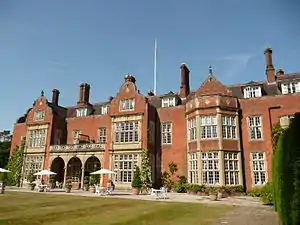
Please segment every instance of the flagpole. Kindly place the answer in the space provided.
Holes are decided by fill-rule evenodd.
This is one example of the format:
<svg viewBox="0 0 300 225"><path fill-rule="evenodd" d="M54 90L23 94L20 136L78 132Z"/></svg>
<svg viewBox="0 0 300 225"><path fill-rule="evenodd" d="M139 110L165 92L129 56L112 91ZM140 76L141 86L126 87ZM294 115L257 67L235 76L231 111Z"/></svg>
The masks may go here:
<svg viewBox="0 0 300 225"><path fill-rule="evenodd" d="M153 47L155 47L154 51L155 49L154 54L154 88L153 92L155 96L156 95L157 87L157 41L155 38L155 46Z"/></svg>

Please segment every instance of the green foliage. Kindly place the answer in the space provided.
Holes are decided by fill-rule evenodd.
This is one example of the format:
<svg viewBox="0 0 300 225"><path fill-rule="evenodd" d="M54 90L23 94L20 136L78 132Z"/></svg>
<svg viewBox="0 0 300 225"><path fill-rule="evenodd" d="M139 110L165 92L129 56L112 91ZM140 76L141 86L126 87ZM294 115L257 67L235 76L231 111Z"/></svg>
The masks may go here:
<svg viewBox="0 0 300 225"><path fill-rule="evenodd" d="M7 175L8 177L7 173L0 173L0 181L2 181L5 185L7 181Z"/></svg>
<svg viewBox="0 0 300 225"><path fill-rule="evenodd" d="M280 136L275 153L273 157L273 180L274 186L273 190L274 192L275 204L276 210L283 225L300 225L300 140L299 135L300 119L300 115L296 114L290 125Z"/></svg>
<svg viewBox="0 0 300 225"><path fill-rule="evenodd" d="M137 165L135 168L133 179L132 182L132 187L135 188L139 188L139 190L142 186L142 183L140 169Z"/></svg>
<svg viewBox="0 0 300 225"><path fill-rule="evenodd" d="M173 188L175 192L180 193L186 193L187 191L187 186L188 186L187 182L187 178L184 176L178 176L178 183L174 184Z"/></svg>
<svg viewBox="0 0 300 225"><path fill-rule="evenodd" d="M140 170L141 176L141 180L143 185L147 187L151 186L152 182L151 179L152 175L151 168L151 164L149 156L149 153L147 149L142 149L141 156L141 172Z"/></svg>
<svg viewBox="0 0 300 225"><path fill-rule="evenodd" d="M264 185L264 186L259 188L255 188L251 190L247 191L247 195L249 196L261 198L259 199L265 204L269 205L273 205L274 203L273 188L273 184L269 182Z"/></svg>
<svg viewBox="0 0 300 225"><path fill-rule="evenodd" d="M84 184L85 186L89 186L90 181L89 176L85 176L84 179Z"/></svg>
<svg viewBox="0 0 300 225"><path fill-rule="evenodd" d="M4 168L6 167L9 160L10 149L11 143L11 138L10 131L1 131L0 134L0 168Z"/></svg>
<svg viewBox="0 0 300 225"><path fill-rule="evenodd" d="M32 183L36 180L36 176L35 176L33 171L31 171L28 176L27 179L31 185L31 183Z"/></svg>
<svg viewBox="0 0 300 225"><path fill-rule="evenodd" d="M281 124L276 124L272 129L271 133L272 137L272 144L274 152L276 150L278 141L280 137L283 133L286 130L279 125Z"/></svg>
<svg viewBox="0 0 300 225"><path fill-rule="evenodd" d="M7 166L8 170L12 171L8 174L8 182L7 180L8 185L15 186L20 186L21 179L22 173L23 160L25 147L26 140L24 137L21 142L21 146L19 147L17 146L14 150L12 156L11 156Z"/></svg>
<svg viewBox="0 0 300 225"><path fill-rule="evenodd" d="M178 171L178 167L177 164L173 163L175 162L171 162L167 165L169 166L169 170L171 174L172 175L173 175Z"/></svg>
<svg viewBox="0 0 300 225"><path fill-rule="evenodd" d="M72 187L72 181L71 177L67 177L66 180L65 186L67 189L71 189Z"/></svg>

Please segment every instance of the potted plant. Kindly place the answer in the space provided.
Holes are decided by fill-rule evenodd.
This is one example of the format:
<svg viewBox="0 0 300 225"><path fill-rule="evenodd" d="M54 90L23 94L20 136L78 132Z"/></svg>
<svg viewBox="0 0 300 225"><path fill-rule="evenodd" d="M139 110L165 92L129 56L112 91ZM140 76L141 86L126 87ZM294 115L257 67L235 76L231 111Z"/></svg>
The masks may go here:
<svg viewBox="0 0 300 225"><path fill-rule="evenodd" d="M138 195L140 192L141 187L142 189L142 183L140 174L140 170L138 166L136 166L135 169L133 178L132 183L132 190L133 194Z"/></svg>
<svg viewBox="0 0 300 225"><path fill-rule="evenodd" d="M67 178L66 181L65 187L66 189L66 193L70 193L72 188L72 179L71 178Z"/></svg>
<svg viewBox="0 0 300 225"><path fill-rule="evenodd" d="M95 188L96 180L94 176L92 176L94 175L90 176L89 189L89 190L91 193L95 193L96 189Z"/></svg>
<svg viewBox="0 0 300 225"><path fill-rule="evenodd" d="M84 179L84 191L88 191L89 189L89 182L90 184L89 180L89 176L85 176Z"/></svg>
<svg viewBox="0 0 300 225"><path fill-rule="evenodd" d="M31 171L27 178L27 179L29 182L29 186L31 191L33 191L35 189L36 185L35 180L36 182L36 176L32 174L34 174L33 171Z"/></svg>

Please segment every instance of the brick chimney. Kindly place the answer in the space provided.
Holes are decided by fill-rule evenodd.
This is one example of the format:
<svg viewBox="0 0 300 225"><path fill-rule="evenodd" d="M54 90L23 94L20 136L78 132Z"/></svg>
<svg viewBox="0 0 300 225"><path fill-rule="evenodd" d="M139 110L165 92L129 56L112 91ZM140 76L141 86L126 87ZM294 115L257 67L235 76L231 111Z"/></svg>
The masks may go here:
<svg viewBox="0 0 300 225"><path fill-rule="evenodd" d="M180 96L181 98L185 98L189 95L190 91L189 79L189 75L190 71L185 63L182 63L180 67L181 73L181 81L180 92Z"/></svg>
<svg viewBox="0 0 300 225"><path fill-rule="evenodd" d="M60 93L58 89L53 89L52 92L52 103L56 105L58 105L59 99L59 95Z"/></svg>
<svg viewBox="0 0 300 225"><path fill-rule="evenodd" d="M264 52L265 56L266 70L266 74L268 83L274 83L276 80L275 73L275 69L273 65L272 58L272 49L270 48L266 48Z"/></svg>
<svg viewBox="0 0 300 225"><path fill-rule="evenodd" d="M78 104L89 104L90 87L90 85L86 83L84 83L80 85L80 89L79 100L77 103Z"/></svg>

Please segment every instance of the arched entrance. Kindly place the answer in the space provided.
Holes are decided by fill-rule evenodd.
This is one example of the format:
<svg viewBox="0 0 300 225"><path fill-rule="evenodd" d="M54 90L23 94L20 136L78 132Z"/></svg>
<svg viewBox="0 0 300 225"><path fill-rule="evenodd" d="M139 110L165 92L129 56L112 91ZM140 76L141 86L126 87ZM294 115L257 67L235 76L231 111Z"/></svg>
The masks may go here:
<svg viewBox="0 0 300 225"><path fill-rule="evenodd" d="M84 179L90 179L90 173L101 169L101 165L100 161L97 157L93 156L92 156L88 158L85 163L84 174ZM99 184L100 182L100 175L93 175L95 179L95 182Z"/></svg>
<svg viewBox="0 0 300 225"><path fill-rule="evenodd" d="M64 176L65 170L64 171L65 164L64 160L60 157L56 157L52 162L51 167L51 171L55 172L56 174L57 175L53 175L54 179L55 184L57 182L58 182L62 184L64 180Z"/></svg>
<svg viewBox="0 0 300 225"><path fill-rule="evenodd" d="M67 165L67 179L71 179L72 181L72 188L77 189L79 189L81 185L80 186L81 182L82 167L82 163L81 160L77 157L72 157L69 161Z"/></svg>

